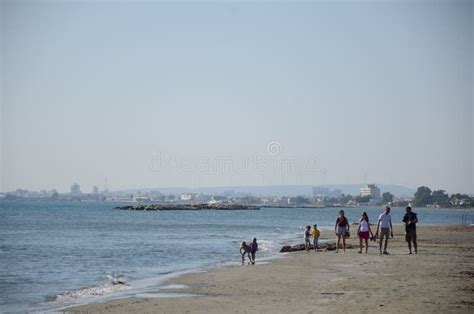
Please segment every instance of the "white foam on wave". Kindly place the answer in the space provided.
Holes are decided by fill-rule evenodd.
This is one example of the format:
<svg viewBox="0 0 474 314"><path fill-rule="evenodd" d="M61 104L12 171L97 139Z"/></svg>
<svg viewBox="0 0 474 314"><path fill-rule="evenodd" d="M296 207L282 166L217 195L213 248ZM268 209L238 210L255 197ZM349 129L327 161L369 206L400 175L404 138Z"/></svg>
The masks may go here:
<svg viewBox="0 0 474 314"><path fill-rule="evenodd" d="M129 287L125 284L111 284L107 285L103 285L92 287L88 287L73 291L69 291L62 294L55 295L53 302L63 303L67 302L71 302L79 300L84 299L100 296L107 295L128 289Z"/></svg>
<svg viewBox="0 0 474 314"><path fill-rule="evenodd" d="M175 284L163 285L166 281L190 273L194 273L207 272L203 269L193 269L191 270L173 272L168 274L131 281L126 284L112 284L80 289L75 291L68 292L49 298L51 302L47 306L51 312L51 305L54 309L52 311L62 311L69 306L82 304L102 302L110 300L131 297L135 297L139 298L143 297L166 298L166 297L189 296L192 294L182 293L165 292L166 290L179 289L183 289L187 286ZM116 279L114 274L108 279ZM162 289L164 292L157 292ZM120 274L119 278L123 278Z"/></svg>
<svg viewBox="0 0 474 314"><path fill-rule="evenodd" d="M237 259L233 260L224 261L216 265L215 267L226 267L237 266L241 265L241 261ZM209 266L209 268L212 268L214 266Z"/></svg>
<svg viewBox="0 0 474 314"><path fill-rule="evenodd" d="M258 250L262 253L270 252L274 250L276 248L276 244L274 241L266 240L259 240L258 243Z"/></svg>
<svg viewBox="0 0 474 314"><path fill-rule="evenodd" d="M181 284L171 284L164 286L160 287L160 290L175 289L184 289L188 288L188 286Z"/></svg>

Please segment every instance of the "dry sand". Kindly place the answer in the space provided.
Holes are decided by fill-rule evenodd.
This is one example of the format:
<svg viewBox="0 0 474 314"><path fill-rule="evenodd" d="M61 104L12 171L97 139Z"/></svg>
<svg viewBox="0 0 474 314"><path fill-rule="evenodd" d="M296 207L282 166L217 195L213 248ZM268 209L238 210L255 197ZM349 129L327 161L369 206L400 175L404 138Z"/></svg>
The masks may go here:
<svg viewBox="0 0 474 314"><path fill-rule="evenodd" d="M286 253L289 258L274 261L264 265L233 267L186 275L172 280L176 284L183 284L189 287L170 291L192 293L197 296L160 299L124 299L69 308L67 312L82 313L265 313L369 313L373 312L392 313L474 313L473 293L474 289L474 227L418 227L419 254L408 255L403 228L399 225L395 230L394 239L389 242L389 256L378 255L378 244L369 241L369 254L358 254L355 248L344 253L324 252L300 252ZM352 238L349 243L358 245L358 238Z"/></svg>

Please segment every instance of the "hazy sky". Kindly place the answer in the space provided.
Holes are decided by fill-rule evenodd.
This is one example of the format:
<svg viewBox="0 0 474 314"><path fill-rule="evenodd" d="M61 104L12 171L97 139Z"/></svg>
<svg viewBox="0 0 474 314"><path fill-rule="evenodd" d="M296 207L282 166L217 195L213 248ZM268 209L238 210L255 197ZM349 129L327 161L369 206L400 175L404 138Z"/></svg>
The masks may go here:
<svg viewBox="0 0 474 314"><path fill-rule="evenodd" d="M1 1L2 107L2 191L20 188L69 190L70 183L77 181L87 193L96 184L102 189L107 176L110 188L182 186L192 187L232 185L350 183L372 182L402 184L412 187L424 185L453 192L473 192L473 5L473 1L313 2L174 3L156 2L51 2ZM304 165L303 170L291 171L278 166L288 161ZM235 166L232 171L219 168L222 160ZM276 170L270 170L270 163L277 164ZM265 166L255 167L256 159Z"/></svg>

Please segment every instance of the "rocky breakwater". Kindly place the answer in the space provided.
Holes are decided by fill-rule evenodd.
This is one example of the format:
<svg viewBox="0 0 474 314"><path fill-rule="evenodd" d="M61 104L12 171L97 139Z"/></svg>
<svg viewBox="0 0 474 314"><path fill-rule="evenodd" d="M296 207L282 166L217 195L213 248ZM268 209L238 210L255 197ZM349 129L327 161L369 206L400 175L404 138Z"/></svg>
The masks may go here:
<svg viewBox="0 0 474 314"><path fill-rule="evenodd" d="M118 210L130 210L153 211L179 210L259 210L261 207L251 205L231 204L141 204L137 205L118 206L113 209Z"/></svg>
<svg viewBox="0 0 474 314"><path fill-rule="evenodd" d="M305 249L305 245L303 244L296 244L298 245L289 246L291 245L286 245L281 248L279 252L282 253L292 252L299 251L304 251ZM317 250L322 252L327 251L332 251L336 250L336 243L323 243L318 245ZM346 244L346 249L352 249L355 247L354 246L350 244ZM313 245L310 245L310 250L314 250L314 249ZM342 244L340 244L340 249L342 249Z"/></svg>

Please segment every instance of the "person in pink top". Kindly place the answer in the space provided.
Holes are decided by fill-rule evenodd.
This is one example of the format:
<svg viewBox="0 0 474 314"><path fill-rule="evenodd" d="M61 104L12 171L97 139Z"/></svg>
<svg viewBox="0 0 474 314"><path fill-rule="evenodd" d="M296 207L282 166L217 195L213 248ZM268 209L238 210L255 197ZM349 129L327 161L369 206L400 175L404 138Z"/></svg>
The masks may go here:
<svg viewBox="0 0 474 314"><path fill-rule="evenodd" d="M364 211L359 222L358 232L357 233L359 237L360 247L360 251L359 249L358 253L362 253L363 241L365 241L365 253L369 252L368 251L368 241L369 237L373 237L373 233L370 227L368 215Z"/></svg>

